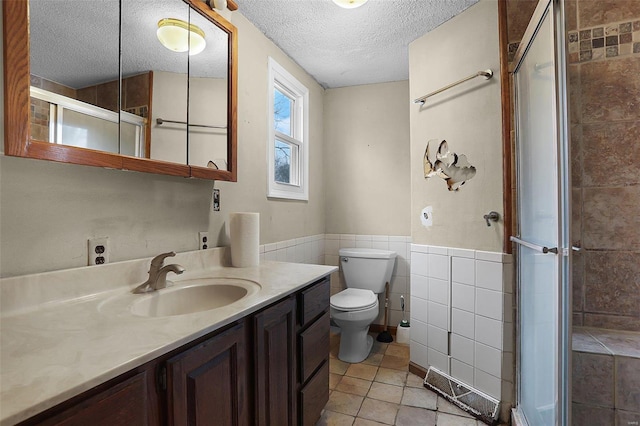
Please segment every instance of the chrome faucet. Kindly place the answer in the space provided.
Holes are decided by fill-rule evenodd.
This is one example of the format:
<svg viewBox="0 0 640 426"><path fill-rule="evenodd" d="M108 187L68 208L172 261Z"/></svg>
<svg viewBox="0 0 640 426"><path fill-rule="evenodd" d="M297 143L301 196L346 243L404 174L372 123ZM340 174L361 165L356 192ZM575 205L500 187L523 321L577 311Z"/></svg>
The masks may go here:
<svg viewBox="0 0 640 426"><path fill-rule="evenodd" d="M142 284L135 288L132 292L136 294L152 292L167 287L167 282L166 277L167 273L172 272L176 274L181 274L186 270L181 265L175 264L171 264L164 266L163 265L165 258L175 256L175 252L167 252L169 253L164 253L157 256L152 259L149 271L149 278Z"/></svg>

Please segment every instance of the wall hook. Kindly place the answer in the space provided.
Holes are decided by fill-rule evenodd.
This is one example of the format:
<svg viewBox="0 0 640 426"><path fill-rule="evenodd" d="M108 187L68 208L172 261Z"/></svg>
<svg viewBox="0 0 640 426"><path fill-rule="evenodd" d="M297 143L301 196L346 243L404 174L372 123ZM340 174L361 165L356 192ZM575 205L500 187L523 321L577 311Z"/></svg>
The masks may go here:
<svg viewBox="0 0 640 426"><path fill-rule="evenodd" d="M489 213L483 216L484 221L485 220L488 227L491 226L490 220L491 221L497 222L500 218L500 214L498 212L494 211L490 211Z"/></svg>

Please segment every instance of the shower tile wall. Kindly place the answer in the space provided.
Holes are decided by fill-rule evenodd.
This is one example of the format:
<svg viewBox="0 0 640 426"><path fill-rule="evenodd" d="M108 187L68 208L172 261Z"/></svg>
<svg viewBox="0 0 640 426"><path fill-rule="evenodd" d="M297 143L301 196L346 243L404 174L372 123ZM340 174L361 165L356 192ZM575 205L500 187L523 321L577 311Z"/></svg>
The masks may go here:
<svg viewBox="0 0 640 426"><path fill-rule="evenodd" d="M573 242L582 246L584 250L574 256L573 285L573 299L574 325L640 331L640 218L638 207L640 203L640 2L633 0L586 1L578 0L573 7L566 8L569 44L569 66L572 175Z"/></svg>
<svg viewBox="0 0 640 426"><path fill-rule="evenodd" d="M585 249L574 256L574 268L572 272L574 325L640 331L640 217L637 213L640 202L640 0L565 0L565 11L568 47L569 106L572 160L572 241ZM507 0L508 51L513 57L538 0Z"/></svg>
<svg viewBox="0 0 640 426"><path fill-rule="evenodd" d="M513 270L512 257L507 254L412 244L411 249L410 287L412 311L411 318L411 362L425 369L432 366L504 402L504 408L509 407L513 399L514 368L513 327Z"/></svg>

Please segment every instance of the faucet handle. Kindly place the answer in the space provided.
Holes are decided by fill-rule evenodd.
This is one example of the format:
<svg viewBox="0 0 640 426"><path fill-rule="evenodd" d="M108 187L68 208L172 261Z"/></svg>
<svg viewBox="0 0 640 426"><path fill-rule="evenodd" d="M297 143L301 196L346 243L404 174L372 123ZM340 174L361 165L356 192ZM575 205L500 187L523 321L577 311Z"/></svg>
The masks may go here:
<svg viewBox="0 0 640 426"><path fill-rule="evenodd" d="M163 264L164 260L168 257L172 257L176 255L175 251L170 251L172 252L169 252L158 255L151 260L151 268L160 268Z"/></svg>

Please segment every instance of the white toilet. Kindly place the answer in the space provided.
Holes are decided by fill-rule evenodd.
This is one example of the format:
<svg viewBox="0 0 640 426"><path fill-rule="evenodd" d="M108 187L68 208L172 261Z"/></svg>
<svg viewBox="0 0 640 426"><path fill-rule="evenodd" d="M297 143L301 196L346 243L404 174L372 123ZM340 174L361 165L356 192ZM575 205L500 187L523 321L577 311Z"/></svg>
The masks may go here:
<svg viewBox="0 0 640 426"><path fill-rule="evenodd" d="M373 345L373 338L368 335L369 325L377 318L379 311L378 294L385 292L385 284L391 280L396 255L394 251L360 248L344 248L339 250L340 261L347 289L330 297L330 311L331 317L341 330L341 337L338 358L343 361L351 363L359 363L367 358Z"/></svg>

